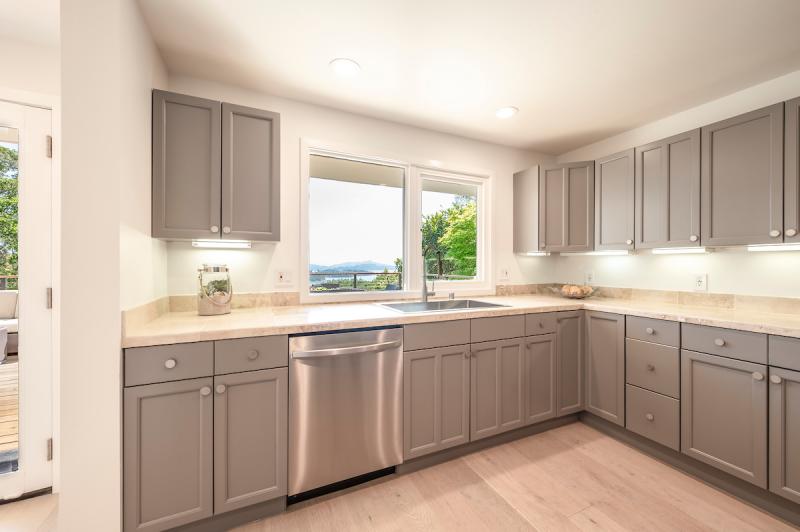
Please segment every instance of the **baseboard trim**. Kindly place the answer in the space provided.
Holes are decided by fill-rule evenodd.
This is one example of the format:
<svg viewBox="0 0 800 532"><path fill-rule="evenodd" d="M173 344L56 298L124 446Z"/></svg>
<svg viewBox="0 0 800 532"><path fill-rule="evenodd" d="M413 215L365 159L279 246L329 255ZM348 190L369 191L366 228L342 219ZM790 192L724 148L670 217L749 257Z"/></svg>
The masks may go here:
<svg viewBox="0 0 800 532"><path fill-rule="evenodd" d="M396 467L396 474L406 474L461 457L465 455L491 447L543 432L578 421L578 414L572 414L566 416L545 421L537 424L524 427L448 449L407 461Z"/></svg>
<svg viewBox="0 0 800 532"><path fill-rule="evenodd" d="M652 441L588 412L582 412L579 417L581 422L641 451L701 481L725 492L750 505L754 506L796 526L800 526L800 506L762 488L750 484L745 481L707 465L672 449Z"/></svg>
<svg viewBox="0 0 800 532"><path fill-rule="evenodd" d="M218 532L239 526L284 512L286 508L286 497L281 497L273 500L224 513L225 514L216 515L206 519L172 529L172 532Z"/></svg>

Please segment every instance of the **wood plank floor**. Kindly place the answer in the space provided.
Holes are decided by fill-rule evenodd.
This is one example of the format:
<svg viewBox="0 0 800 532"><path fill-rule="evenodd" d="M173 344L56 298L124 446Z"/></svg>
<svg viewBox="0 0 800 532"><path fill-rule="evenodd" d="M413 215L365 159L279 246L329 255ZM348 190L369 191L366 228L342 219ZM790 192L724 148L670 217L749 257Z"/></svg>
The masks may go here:
<svg viewBox="0 0 800 532"><path fill-rule="evenodd" d="M18 415L19 395L18 364L14 356L12 361L8 359L0 365L0 452L16 450L19 443L19 419Z"/></svg>
<svg viewBox="0 0 800 532"><path fill-rule="evenodd" d="M236 532L377 530L496 531L529 530L548 531L788 531L797 529L581 423L575 423L556 429L482 451L433 467L405 475L388 477L358 488L298 504L285 513L237 528Z"/></svg>

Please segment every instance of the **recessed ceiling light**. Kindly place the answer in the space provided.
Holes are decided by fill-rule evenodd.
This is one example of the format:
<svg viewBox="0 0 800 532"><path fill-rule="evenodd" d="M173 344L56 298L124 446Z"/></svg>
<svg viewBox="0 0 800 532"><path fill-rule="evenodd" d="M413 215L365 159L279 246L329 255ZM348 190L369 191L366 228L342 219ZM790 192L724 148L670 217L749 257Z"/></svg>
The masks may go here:
<svg viewBox="0 0 800 532"><path fill-rule="evenodd" d="M347 58L334 58L329 64L336 74L341 77L352 77L356 75L360 72L360 65L354 60Z"/></svg>
<svg viewBox="0 0 800 532"><path fill-rule="evenodd" d="M512 106L503 107L498 109L495 114L497 118L501 119L505 119L513 117L520 110L516 107Z"/></svg>

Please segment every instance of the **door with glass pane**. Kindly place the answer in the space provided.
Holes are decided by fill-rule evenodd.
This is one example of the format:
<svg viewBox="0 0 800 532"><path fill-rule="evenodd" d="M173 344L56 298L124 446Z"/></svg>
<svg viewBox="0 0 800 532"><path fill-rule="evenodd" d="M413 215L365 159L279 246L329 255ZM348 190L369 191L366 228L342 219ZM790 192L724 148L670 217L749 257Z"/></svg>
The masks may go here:
<svg viewBox="0 0 800 532"><path fill-rule="evenodd" d="M49 487L52 480L51 453L52 419L52 326L50 297L52 254L52 168L50 156L51 111L0 101L0 500L16 498L23 494Z"/></svg>

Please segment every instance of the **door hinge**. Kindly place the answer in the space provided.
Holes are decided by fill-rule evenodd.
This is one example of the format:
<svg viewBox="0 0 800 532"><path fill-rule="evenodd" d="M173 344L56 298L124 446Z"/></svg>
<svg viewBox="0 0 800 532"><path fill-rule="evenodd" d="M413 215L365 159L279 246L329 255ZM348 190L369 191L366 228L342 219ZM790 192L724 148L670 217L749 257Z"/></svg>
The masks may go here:
<svg viewBox="0 0 800 532"><path fill-rule="evenodd" d="M52 287L47 287L46 292L46 308L48 309L52 309L53 307L53 291Z"/></svg>
<svg viewBox="0 0 800 532"><path fill-rule="evenodd" d="M51 135L47 135L46 140L47 138L46 147L47 157L52 159L53 151L53 139Z"/></svg>
<svg viewBox="0 0 800 532"><path fill-rule="evenodd" d="M47 441L47 461L52 461L53 459L53 440L54 439L50 438Z"/></svg>

